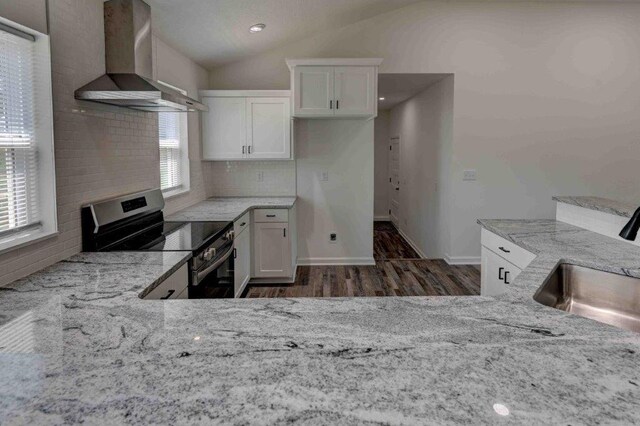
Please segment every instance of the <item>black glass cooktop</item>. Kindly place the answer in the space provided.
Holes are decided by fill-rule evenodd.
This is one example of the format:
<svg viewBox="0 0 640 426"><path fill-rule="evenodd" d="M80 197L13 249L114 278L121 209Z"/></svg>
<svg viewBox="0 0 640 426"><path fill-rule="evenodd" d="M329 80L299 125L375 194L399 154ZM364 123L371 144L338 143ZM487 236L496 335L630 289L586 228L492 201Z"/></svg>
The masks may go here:
<svg viewBox="0 0 640 426"><path fill-rule="evenodd" d="M110 251L196 251L201 247L205 246L219 238L230 228L233 222L161 222L145 231L109 248Z"/></svg>

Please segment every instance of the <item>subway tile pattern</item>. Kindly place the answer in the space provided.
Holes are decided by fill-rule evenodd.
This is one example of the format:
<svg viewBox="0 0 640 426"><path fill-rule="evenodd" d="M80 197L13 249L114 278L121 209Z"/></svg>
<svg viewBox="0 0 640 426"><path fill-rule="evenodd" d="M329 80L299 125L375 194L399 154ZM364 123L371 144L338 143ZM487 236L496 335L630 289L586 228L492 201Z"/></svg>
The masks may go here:
<svg viewBox="0 0 640 426"><path fill-rule="evenodd" d="M0 255L0 285L4 285L81 251L80 206L90 201L159 186L159 165L157 118L156 114L78 101L74 100L74 91L105 72L102 0L57 0L49 3L51 41L57 198L59 235ZM197 185L189 195L170 200L168 208L174 210L205 198L205 193L200 170L200 160L195 160L196 176L192 176L192 185Z"/></svg>
<svg viewBox="0 0 640 426"><path fill-rule="evenodd" d="M295 161L227 161L223 162L205 162L205 182L208 197L221 196L296 196L296 166Z"/></svg>

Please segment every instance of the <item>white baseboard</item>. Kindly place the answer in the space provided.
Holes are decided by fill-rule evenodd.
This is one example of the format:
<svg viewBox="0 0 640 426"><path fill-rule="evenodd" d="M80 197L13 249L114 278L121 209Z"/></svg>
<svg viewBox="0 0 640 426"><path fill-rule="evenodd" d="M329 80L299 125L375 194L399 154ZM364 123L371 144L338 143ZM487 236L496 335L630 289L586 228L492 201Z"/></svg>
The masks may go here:
<svg viewBox="0 0 640 426"><path fill-rule="evenodd" d="M298 258L298 265L305 266L317 266L340 265L375 265L375 261L373 257L358 257L350 258L344 257L346 258Z"/></svg>
<svg viewBox="0 0 640 426"><path fill-rule="evenodd" d="M390 216L388 215L384 215L380 216L374 216L374 221L390 221Z"/></svg>
<svg viewBox="0 0 640 426"><path fill-rule="evenodd" d="M420 258L425 259L427 259L427 256L421 251L413 240L405 233L400 229L396 228L400 234L414 250L418 254Z"/></svg>
<svg viewBox="0 0 640 426"><path fill-rule="evenodd" d="M445 253L445 260L447 264L452 265L481 265L481 257L462 257L464 256L453 257Z"/></svg>

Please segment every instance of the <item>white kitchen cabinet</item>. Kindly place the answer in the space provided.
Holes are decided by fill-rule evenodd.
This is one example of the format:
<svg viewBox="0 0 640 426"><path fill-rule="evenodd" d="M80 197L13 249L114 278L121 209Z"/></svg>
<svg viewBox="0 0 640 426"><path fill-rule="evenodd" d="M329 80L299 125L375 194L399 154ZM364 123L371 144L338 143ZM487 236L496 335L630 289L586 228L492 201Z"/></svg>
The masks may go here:
<svg viewBox="0 0 640 426"><path fill-rule="evenodd" d="M247 219L241 218L240 221L244 221L245 225L238 224L241 230L241 232L234 237L234 294L236 298L240 297L250 279L251 273L251 227L247 225L248 215L247 213Z"/></svg>
<svg viewBox="0 0 640 426"><path fill-rule="evenodd" d="M376 98L375 89L375 81L376 75L374 67L349 67L335 67L334 72L335 100L336 104L335 113L336 116L373 116L375 113Z"/></svg>
<svg viewBox="0 0 640 426"><path fill-rule="evenodd" d="M254 224L254 277L259 278L271 278L275 277L280 278L291 277L292 271L291 242L288 223L278 222L263 222Z"/></svg>
<svg viewBox="0 0 640 426"><path fill-rule="evenodd" d="M511 284L516 277L521 273L521 269L484 247L482 247L482 260L481 269L482 273L481 282L481 296L494 296L504 293L507 285Z"/></svg>
<svg viewBox="0 0 640 426"><path fill-rule="evenodd" d="M320 59L286 60L291 72L293 92L293 116L301 118L356 118L360 117L371 118L377 115L377 71L382 59Z"/></svg>
<svg viewBox="0 0 640 426"><path fill-rule="evenodd" d="M334 95L334 67L312 66L301 66L294 69L294 117L301 117L307 116L316 117L329 117L334 115L333 105Z"/></svg>
<svg viewBox="0 0 640 426"><path fill-rule="evenodd" d="M290 98L258 98L246 98L247 124L247 158L254 159L288 159L291 155L291 129Z"/></svg>
<svg viewBox="0 0 640 426"><path fill-rule="evenodd" d="M515 279L528 265L536 256L532 253L497 235L485 229L482 229L481 286L481 296L493 296L498 295L504 292L507 286L512 284Z"/></svg>
<svg viewBox="0 0 640 426"><path fill-rule="evenodd" d="M236 160L254 160L291 159L292 146L290 91L226 91L206 90L200 92L202 102L209 106L209 111L202 114L203 159L213 161Z"/></svg>
<svg viewBox="0 0 640 426"><path fill-rule="evenodd" d="M188 295L188 265L184 263L178 270L168 277L152 290L143 298L146 300L157 300L180 299L185 299Z"/></svg>
<svg viewBox="0 0 640 426"><path fill-rule="evenodd" d="M247 110L245 98L225 97L204 97L201 101L209 107L209 112L202 113L203 149L203 160L237 160L245 158L246 154L247 123L246 114Z"/></svg>

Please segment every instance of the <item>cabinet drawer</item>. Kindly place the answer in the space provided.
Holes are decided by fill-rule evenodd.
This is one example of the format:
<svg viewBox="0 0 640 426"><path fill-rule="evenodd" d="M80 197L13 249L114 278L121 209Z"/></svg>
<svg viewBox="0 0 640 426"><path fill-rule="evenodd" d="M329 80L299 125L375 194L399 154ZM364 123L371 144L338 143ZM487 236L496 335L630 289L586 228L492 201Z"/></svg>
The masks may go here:
<svg viewBox="0 0 640 426"><path fill-rule="evenodd" d="M256 223L275 222L288 222L288 209L256 209L254 212L254 220Z"/></svg>
<svg viewBox="0 0 640 426"><path fill-rule="evenodd" d="M176 299L187 289L188 283L188 266L186 263L161 283L144 297L145 300ZM185 298L186 294L180 298Z"/></svg>
<svg viewBox="0 0 640 426"><path fill-rule="evenodd" d="M512 284L515 279L522 271L522 270L491 251L485 247L482 247L482 261L481 296L493 296L501 294L505 291L507 285Z"/></svg>
<svg viewBox="0 0 640 426"><path fill-rule="evenodd" d="M481 236L482 245L509 262L521 269L523 269L537 256L532 253L501 237L483 228Z"/></svg>
<svg viewBox="0 0 640 426"><path fill-rule="evenodd" d="M250 212L247 212L243 215L240 218L234 222L234 232L235 236L238 236L245 229L249 227L250 223Z"/></svg>

